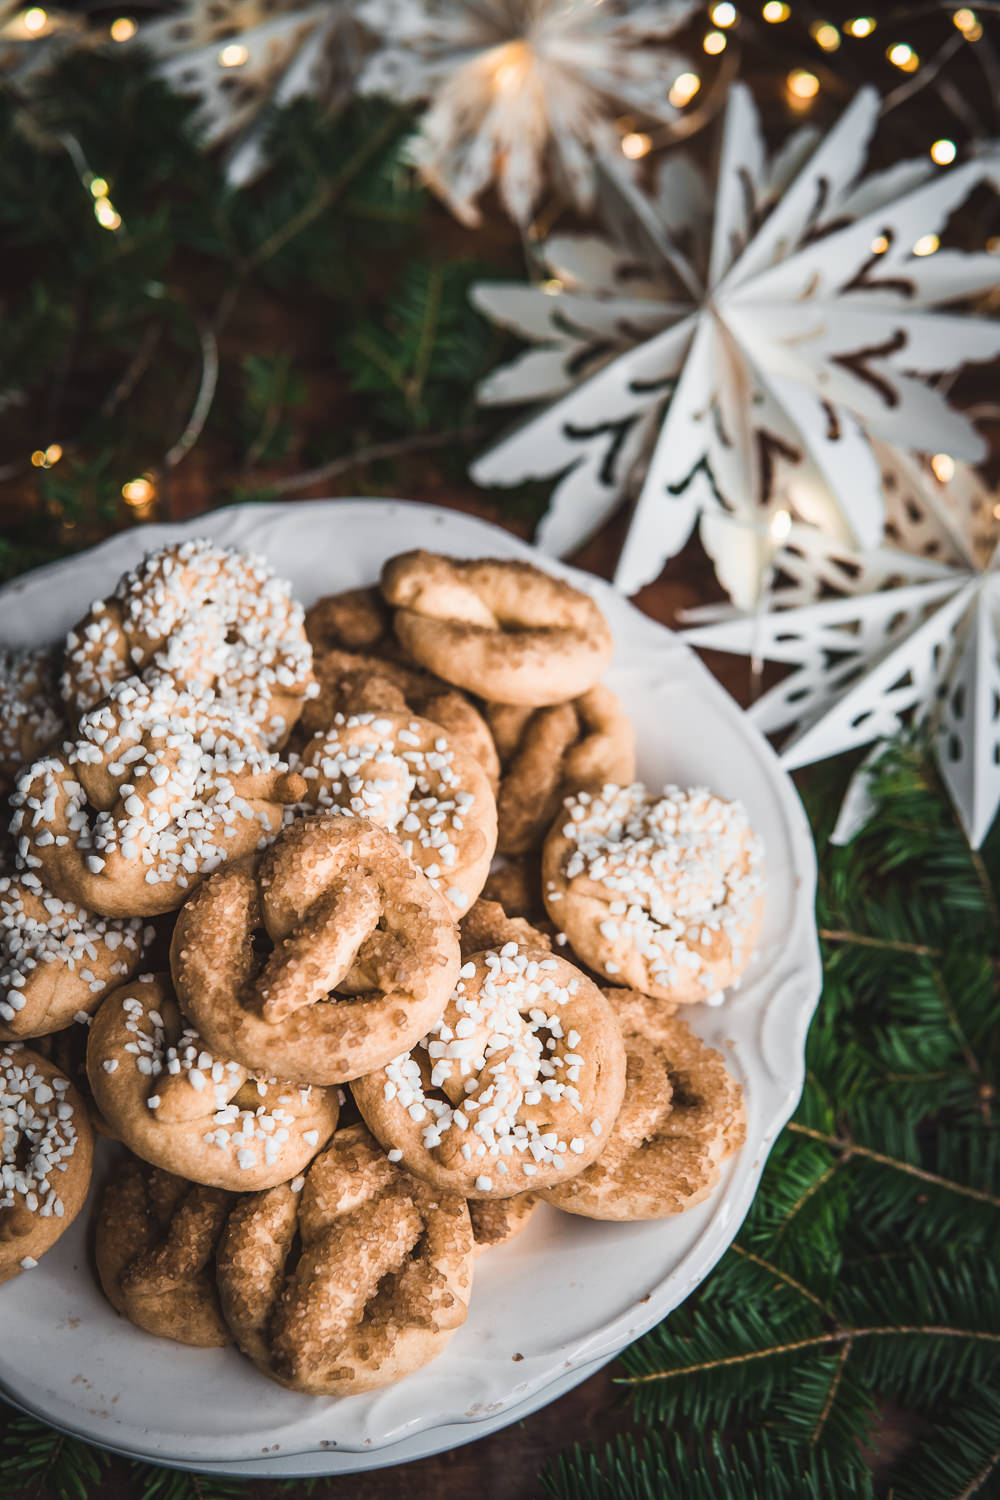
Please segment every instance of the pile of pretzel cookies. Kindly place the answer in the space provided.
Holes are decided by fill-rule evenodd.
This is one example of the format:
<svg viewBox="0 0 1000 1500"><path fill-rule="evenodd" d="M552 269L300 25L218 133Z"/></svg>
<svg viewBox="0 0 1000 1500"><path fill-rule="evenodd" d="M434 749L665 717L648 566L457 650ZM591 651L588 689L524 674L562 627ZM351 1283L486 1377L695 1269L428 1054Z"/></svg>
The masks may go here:
<svg viewBox="0 0 1000 1500"><path fill-rule="evenodd" d="M264 560L199 539L152 552L55 647L0 656L0 783L12 809L0 888L0 1283L34 1267L86 1203L97 1133L117 1141L96 1206L95 1265L107 1299L143 1331L196 1346L237 1345L265 1375L294 1390L337 1397L385 1386L434 1359L467 1317L475 1258L518 1234L541 1202L596 1220L663 1219L704 1200L745 1135L742 1092L722 1060L675 1014L682 1005L718 999L750 961L764 902L763 851L742 807L702 789L648 789L636 781L632 727L603 678L614 649L608 624L590 596L527 563L411 552L389 560L377 586L326 597L305 613Z"/></svg>

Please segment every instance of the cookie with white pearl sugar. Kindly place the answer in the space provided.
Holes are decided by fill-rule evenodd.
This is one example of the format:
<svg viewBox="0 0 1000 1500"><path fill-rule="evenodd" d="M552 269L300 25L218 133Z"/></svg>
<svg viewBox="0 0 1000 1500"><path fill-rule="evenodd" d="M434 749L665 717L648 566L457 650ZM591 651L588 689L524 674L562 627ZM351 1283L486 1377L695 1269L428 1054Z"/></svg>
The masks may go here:
<svg viewBox="0 0 1000 1500"><path fill-rule="evenodd" d="M323 1146L337 1126L338 1108L337 1090L253 1076L234 1060L212 1053L196 1031L185 1024L166 976L146 975L108 995L90 1026L86 1069L97 1107L124 1144L146 1161L193 1182L236 1192L269 1187L299 1173Z"/></svg>
<svg viewBox="0 0 1000 1500"><path fill-rule="evenodd" d="M232 1340L221 1314L215 1280L214 1249L234 1200L228 1192L190 1182L129 1156L120 1159L102 1194L95 1233L95 1260L101 1285L111 1305L138 1328L154 1336L195 1347L225 1347Z"/></svg>
<svg viewBox="0 0 1000 1500"><path fill-rule="evenodd" d="M724 800L705 789L667 786L660 795L637 783L624 787L611 784L567 798L546 839L542 863L543 894L548 913L583 962L610 981L676 1004L714 1001L740 976L752 957L764 909L764 849L741 804Z"/></svg>
<svg viewBox="0 0 1000 1500"><path fill-rule="evenodd" d="M546 1190L542 1197L557 1208L589 1218L619 1221L661 1219L681 1213L703 1201L717 1185L723 1163L744 1143L745 1111L741 1087L729 1072L721 1055L702 1041L684 1020L669 1014L663 1003L633 990L604 990L622 1025L628 1063L624 1102L601 1157L576 1178Z"/></svg>
<svg viewBox="0 0 1000 1500"><path fill-rule="evenodd" d="M21 767L47 752L60 738L66 727L64 708L58 693L58 651L50 647L0 650L0 791L7 791Z"/></svg>
<svg viewBox="0 0 1000 1500"><path fill-rule="evenodd" d="M148 934L142 918L103 918L50 893L32 872L0 878L0 1041L42 1037L64 1029L95 1010L108 990L126 981L140 964Z"/></svg>
<svg viewBox="0 0 1000 1500"><path fill-rule="evenodd" d="M241 1198L230 1218L218 1251L218 1279L223 1312L240 1347L264 1373L286 1387L316 1395L350 1396L391 1384L437 1357L467 1318L475 1247L467 1204L461 1197L432 1190L393 1163L360 1123L338 1133L305 1174L268 1192Z"/></svg>
<svg viewBox="0 0 1000 1500"><path fill-rule="evenodd" d="M55 1065L17 1042L0 1048L0 1284L37 1265L42 1256L60 1239L82 1208L90 1187L93 1159L93 1134L85 1107L76 1089Z"/></svg>
<svg viewBox="0 0 1000 1500"><path fill-rule="evenodd" d="M105 916L155 915L176 909L202 877L225 862L248 853L269 841L282 825L285 806L299 800L305 788L302 780L261 744L255 724L222 700L181 690L168 676L148 682L133 677L117 682L105 700L84 716L59 754L38 761L20 775L11 803L16 810L11 821L20 867L31 870L55 894Z"/></svg>
<svg viewBox="0 0 1000 1500"><path fill-rule="evenodd" d="M316 735L304 749L298 767L307 785L306 802L318 810L341 809L396 832L404 850L458 916L472 905L485 883L496 846L497 816L493 794L481 765L434 722L408 714L377 711L335 716L328 731Z"/></svg>
<svg viewBox="0 0 1000 1500"><path fill-rule="evenodd" d="M460 1192L469 1199L501 1199L532 1191L581 1171L600 1154L621 1105L625 1088L626 1054L615 1012L595 984L566 961L541 948L509 943L467 959L443 1017L416 1048L353 1083L352 1092L367 1126L395 1160L442 1191Z"/></svg>
<svg viewBox="0 0 1000 1500"><path fill-rule="evenodd" d="M315 692L311 648L306 637L302 607L291 597L289 585L276 577L265 559L203 539L194 539L149 553L137 567L122 576L110 597L97 601L67 636L61 691L73 714L85 713L108 694L116 682L133 674L167 676L181 687L214 693L254 723L265 746L283 745L308 696Z"/></svg>

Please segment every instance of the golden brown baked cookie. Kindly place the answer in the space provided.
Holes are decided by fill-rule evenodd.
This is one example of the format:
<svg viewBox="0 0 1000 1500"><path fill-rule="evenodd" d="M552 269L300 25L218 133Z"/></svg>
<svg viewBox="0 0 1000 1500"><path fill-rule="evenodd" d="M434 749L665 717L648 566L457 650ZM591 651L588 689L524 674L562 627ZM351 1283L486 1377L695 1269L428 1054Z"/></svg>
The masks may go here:
<svg viewBox="0 0 1000 1500"><path fill-rule="evenodd" d="M503 768L498 798L498 851L504 854L524 854L539 848L565 796L586 788L598 789L606 783L630 784L635 772L634 732L615 694L601 684L573 701L534 710L507 704L487 704L485 712Z"/></svg>
<svg viewBox="0 0 1000 1500"><path fill-rule="evenodd" d="M51 894L31 872L11 877L0 877L0 1041L39 1037L64 1029L81 1016L94 1012L106 992L128 979L138 966L143 954L145 925L141 918L104 918Z"/></svg>
<svg viewBox="0 0 1000 1500"><path fill-rule="evenodd" d="M414 665L383 655L366 654L337 648L320 651L314 659L318 694L306 704L295 735L299 749L314 734L327 731L337 716L372 711L412 714L440 725L452 742L479 761L494 791L499 777L499 762L492 735L484 719L464 693ZM400 655L398 644L393 640L390 646Z"/></svg>
<svg viewBox="0 0 1000 1500"><path fill-rule="evenodd" d="M52 647L25 650L9 649L0 650L0 792L7 793L21 767L47 753L66 730L65 716L58 690L58 652Z"/></svg>
<svg viewBox="0 0 1000 1500"><path fill-rule="evenodd" d="M363 652L382 648L394 641L390 610L377 586L372 585L321 597L305 613L305 631L315 653L337 650Z"/></svg>
<svg viewBox="0 0 1000 1500"><path fill-rule="evenodd" d="M577 697L596 685L611 660L613 644L609 627L595 601L571 585L527 563L493 559L460 561L418 550L391 559L383 569L381 584L384 597L394 609L394 629L402 645L416 661L446 680L494 702L542 706Z"/></svg>
<svg viewBox="0 0 1000 1500"><path fill-rule="evenodd" d="M438 724L408 714L381 711L336 716L327 732L316 735L304 749L298 767L307 784L306 803L320 810L338 808L396 832L406 855L420 868L457 916L475 901L487 877L496 842L496 805L481 764L452 741Z"/></svg>
<svg viewBox="0 0 1000 1500"><path fill-rule="evenodd" d="M663 1004L635 990L605 990L621 1022L628 1060L625 1099L602 1156L579 1176L546 1191L542 1196L557 1207L590 1218L625 1221L663 1218L675 1215L703 1201L718 1183L722 1164L745 1140L745 1115L741 1087L729 1073L720 1054L702 1042L684 1021L665 1014Z"/></svg>
<svg viewBox="0 0 1000 1500"><path fill-rule="evenodd" d="M156 550L121 578L109 598L96 602L67 637L61 693L75 714L87 711L108 695L116 681L135 675L166 675L178 686L218 694L256 725L260 739L267 746L283 744L313 686L311 648L306 638L302 610L263 558L198 538Z"/></svg>
<svg viewBox="0 0 1000 1500"><path fill-rule="evenodd" d="M637 783L569 797L546 839L543 854L543 892L549 914L583 962L612 981L677 1004L705 1001L732 984L751 959L764 910L763 849L739 803L727 802L703 789L668 788L659 796Z"/></svg>
<svg viewBox="0 0 1000 1500"><path fill-rule="evenodd" d="M460 966L458 933L446 901L405 854L396 836L362 819L341 813L296 819L256 864L231 864L205 882L179 914L172 943L171 965L181 1006L211 1048L257 1071L274 1071L303 1082L339 1083L385 1062L415 1042L441 1016Z"/></svg>
<svg viewBox="0 0 1000 1500"><path fill-rule="evenodd" d="M468 960L442 1018L418 1047L352 1083L352 1091L367 1126L395 1160L440 1190L460 1192L467 1198L508 1198L581 1172L602 1150L625 1093L625 1057L620 1028L610 1005L595 985L571 965L541 948L523 948L512 942Z"/></svg>
<svg viewBox="0 0 1000 1500"><path fill-rule="evenodd" d="M82 1207L90 1185L93 1157L93 1135L83 1101L68 1079L52 1063L17 1042L0 1047L0 1187L0 1284L33 1267L66 1231Z"/></svg>
<svg viewBox="0 0 1000 1500"><path fill-rule="evenodd" d="M463 962L488 949L499 949L510 942L521 946L551 950L552 945L549 936L522 918L508 916L499 902L479 899L460 921L459 930Z"/></svg>
<svg viewBox="0 0 1000 1500"><path fill-rule="evenodd" d="M37 762L19 777L12 803L17 809L10 827L18 839L18 858L55 894L105 916L153 915L177 908L197 882L223 862L254 850L282 826L285 805L301 798L305 783L261 745L254 725L220 700L183 692L167 677L149 683L131 677L115 684L107 699L83 718L60 754Z"/></svg>
<svg viewBox="0 0 1000 1500"><path fill-rule="evenodd" d="M323 1146L336 1127L338 1113L337 1089L288 1083L269 1077L253 1077L238 1063L209 1051L198 1032L184 1024L166 976L144 976L110 994L91 1023L86 1069L96 1104L115 1133L136 1155L190 1181L232 1191L249 1191L271 1186L299 1173Z"/></svg>
<svg viewBox="0 0 1000 1500"><path fill-rule="evenodd" d="M541 1197L534 1193L522 1193L515 1197L499 1200L469 1200L468 1207L473 1230L476 1256L507 1243L524 1229L541 1201Z"/></svg>
<svg viewBox="0 0 1000 1500"><path fill-rule="evenodd" d="M96 1229L95 1256L101 1286L113 1307L137 1327L150 1334L195 1347L223 1347L232 1341L220 1311L214 1276L214 1249L233 1198L221 1190L192 1183L128 1156L120 1161L102 1196Z"/></svg>
<svg viewBox="0 0 1000 1500"><path fill-rule="evenodd" d="M223 1311L241 1349L267 1374L287 1387L319 1395L351 1395L388 1385L437 1357L466 1317L471 1286L474 1245L468 1210L463 1199L431 1190L392 1164L362 1125L339 1132L303 1178L240 1201L231 1217L218 1252L218 1278Z"/></svg>

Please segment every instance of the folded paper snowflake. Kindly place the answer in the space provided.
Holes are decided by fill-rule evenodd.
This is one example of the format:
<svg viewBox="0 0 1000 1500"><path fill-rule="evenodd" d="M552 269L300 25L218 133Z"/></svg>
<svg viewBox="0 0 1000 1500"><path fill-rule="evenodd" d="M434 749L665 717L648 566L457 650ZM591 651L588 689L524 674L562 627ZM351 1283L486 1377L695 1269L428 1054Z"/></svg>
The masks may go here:
<svg viewBox="0 0 1000 1500"><path fill-rule="evenodd" d="M361 59L361 36L351 0L324 0L308 5L295 0L188 0L181 11L138 26L134 40L157 58L156 71L176 92L193 95L200 101L193 120L205 144L231 143L226 175L235 186L251 180L264 165L262 112L268 106L282 107L305 95L320 98L329 108L338 108L350 96Z"/></svg>
<svg viewBox="0 0 1000 1500"><path fill-rule="evenodd" d="M738 605L753 605L768 567L774 515L785 510L843 542L867 548L882 537L883 509L873 439L975 461L984 455L982 438L927 377L1000 352L1000 322L942 307L997 285L997 258L937 248L951 214L992 170L984 159L941 171L928 158L861 176L881 102L873 90L862 91L825 138L800 130L776 156L768 158L750 93L734 85L727 108L718 177L712 186L680 152L665 158L653 196L644 196L610 163L607 169L612 239L558 237L543 245L544 277L537 285L481 285L472 292L477 307L536 346L488 379L480 393L484 403L549 402L477 461L470 472L481 485L514 485L530 478L559 475L538 540L561 554L580 544L627 498L636 504L615 580L628 593L652 580L698 525L722 583Z"/></svg>
<svg viewBox="0 0 1000 1500"><path fill-rule="evenodd" d="M1000 491L988 487L975 470L939 453L931 463L878 445L886 507L886 545L863 553L840 547L808 527L793 527L784 543L772 542L771 576L778 581L756 611L744 614L719 608L691 612L700 622L684 633L691 644L781 663L790 670L748 710L762 732L785 735L780 758L789 769L889 738L906 726L923 728L933 736L940 771L972 845L978 848L994 821L1000 800ZM848 798L848 819L841 820L845 837L864 820L863 776Z"/></svg>
<svg viewBox="0 0 1000 1500"><path fill-rule="evenodd" d="M475 225L479 218L476 200L494 180L509 215L522 224L529 220L548 181L582 209L594 200L594 154L620 150L622 132L614 120L629 111L643 120L667 121L677 114L668 94L686 63L662 45L699 7L691 0L496 0L362 0L358 12L381 42L362 73L360 89L409 103L429 102L410 154L424 177L464 222Z"/></svg>

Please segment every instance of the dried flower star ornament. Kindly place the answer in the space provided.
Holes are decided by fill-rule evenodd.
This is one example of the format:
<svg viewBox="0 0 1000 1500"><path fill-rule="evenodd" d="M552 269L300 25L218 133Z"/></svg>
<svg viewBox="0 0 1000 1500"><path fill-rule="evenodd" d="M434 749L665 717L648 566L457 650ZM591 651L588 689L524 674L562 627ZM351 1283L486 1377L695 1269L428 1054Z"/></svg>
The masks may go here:
<svg viewBox="0 0 1000 1500"><path fill-rule="evenodd" d="M739 606L752 606L768 573L773 516L784 509L846 543L872 547L882 537L883 509L873 439L977 461L985 446L969 420L947 403L926 377L1000 352L1000 323L940 307L997 285L996 257L936 249L948 218L991 170L981 160L941 172L927 158L861 177L879 111L878 94L864 89L824 139L800 130L777 156L768 158L751 94L740 84L731 89L715 188L679 153L666 157L653 196L645 196L608 164L613 241L563 236L541 246L549 279L536 286L481 285L472 292L478 308L538 346L486 380L480 399L492 403L551 402L477 461L471 472L480 484L512 485L537 476L560 475L538 538L552 552L579 546L624 499L637 499L615 581L629 593L650 581L698 525L721 582Z"/></svg>
<svg viewBox="0 0 1000 1500"><path fill-rule="evenodd" d="M658 122L672 119L678 112L669 99L670 88L686 64L662 44L699 8L689 0L476 0L362 0L358 13L382 43L365 66L359 85L363 92L382 93L407 103L429 101L410 155L424 177L466 224L480 222L476 201L493 181L509 215L523 225L530 219L549 181L581 209L592 206L595 186L594 156L621 148L621 132L614 120L627 111Z"/></svg>
<svg viewBox="0 0 1000 1500"><path fill-rule="evenodd" d="M322 0L308 5L295 0L190 0L181 11L139 26L134 41L153 54L157 72L174 90L199 98L194 123L206 145L230 143L227 177L236 186L250 181L265 165L262 114L267 106L282 107L303 96L315 96L331 109L339 108L350 96L361 59L362 40L351 0Z"/></svg>
<svg viewBox="0 0 1000 1500"><path fill-rule="evenodd" d="M762 731L785 735L781 760L790 769L892 737L908 724L932 733L940 771L973 848L981 845L1000 807L1000 492L987 486L975 470L940 453L931 464L878 445L887 515L885 545L864 553L841 547L808 527L794 527L781 547L772 545L775 587L762 609L746 614L722 608L692 611L701 621L685 634L696 645L782 663L791 669L748 710ZM841 837L849 837L865 819L864 770L841 815Z"/></svg>

